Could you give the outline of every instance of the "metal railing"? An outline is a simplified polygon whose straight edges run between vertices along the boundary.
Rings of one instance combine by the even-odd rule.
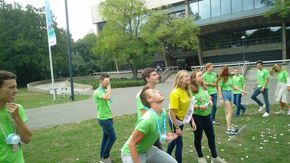
[[[179,67],[177,66],[169,66],[171,67],[167,67],[165,71],[160,75],[161,79],[161,82],[163,82],[173,73],[177,72],[179,69]]]

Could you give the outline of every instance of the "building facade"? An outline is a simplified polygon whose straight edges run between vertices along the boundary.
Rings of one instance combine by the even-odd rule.
[[[169,61],[170,65],[178,65],[182,67],[189,67],[195,65],[200,65],[207,62],[219,63],[222,62],[245,61],[255,61],[259,59],[264,60],[277,60],[290,58],[290,18],[286,23],[286,28],[282,29],[281,27],[282,21],[279,17],[265,18],[264,13],[271,8],[259,0],[191,0],[187,1],[181,0],[147,0],[145,4],[149,9],[165,6],[163,10],[171,16],[180,17],[188,15],[192,15],[196,23],[200,28],[200,43],[198,51],[184,51],[181,49],[171,49],[168,51]],[[105,22],[96,19],[92,21],[97,25],[97,29],[101,30]],[[157,55],[154,59],[155,64],[163,64],[163,57]],[[282,41],[283,30],[286,31],[286,41]],[[94,13],[95,17],[99,17],[96,13]]]

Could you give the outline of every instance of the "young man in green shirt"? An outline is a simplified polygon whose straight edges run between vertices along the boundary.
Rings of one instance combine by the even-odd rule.
[[[203,75],[204,80],[204,84],[207,86],[207,90],[212,99],[212,103],[213,103],[211,111],[211,116],[212,122],[214,125],[218,125],[219,123],[215,120],[215,116],[217,107],[217,87],[216,82],[217,78],[217,74],[213,71],[214,67],[213,63],[207,63],[205,66],[206,71]]]
[[[28,128],[25,123],[28,120],[22,106],[18,104],[14,103],[17,91],[16,75],[10,72],[6,71],[0,71],[0,131],[1,129],[0,136],[0,162],[23,163],[25,162],[23,157],[21,143],[22,142],[26,144],[30,142],[32,134]]]
[[[142,78],[145,82],[146,86],[148,86],[153,89],[155,88],[155,87],[159,82],[159,76],[155,69],[153,68],[145,68],[143,72],[142,73]],[[143,105],[140,98],[140,94],[142,90],[140,90],[137,95],[136,97],[137,111],[138,120],[146,113],[148,109]],[[162,150],[162,146],[158,138],[154,144],[154,146],[155,146]]]
[[[162,103],[164,100],[163,96],[158,90],[150,88],[149,86],[145,86],[140,93],[140,98],[143,105],[149,109],[138,121],[134,131],[122,148],[121,151],[122,163],[144,163],[148,162],[153,163],[177,163],[175,159],[165,152],[153,146],[155,141],[160,138],[162,142],[167,141],[171,141],[177,138],[177,135],[174,133],[166,133],[166,114],[162,110]]]
[[[234,75],[232,79],[233,79],[233,87],[237,88],[235,89],[233,89],[233,102],[237,107],[236,116],[239,116],[240,114],[241,109],[244,114],[246,110],[246,109],[244,105],[241,104],[242,96],[243,96],[247,94],[243,92],[245,89],[245,79],[243,75],[241,73],[240,75],[240,70],[238,68],[234,68]]]
[[[270,110],[269,97],[268,99],[269,85],[269,76],[270,78],[269,72],[267,69],[263,68],[263,61],[259,60],[256,63],[257,71],[257,75],[256,73],[257,78],[257,82],[255,88],[255,90],[252,96],[250,97],[260,106],[258,111],[261,112],[263,111],[266,106],[266,111],[263,115],[263,117],[267,117],[271,114],[269,114]],[[257,97],[260,93],[262,93],[264,99],[265,107],[263,104]]]
[[[103,137],[101,145],[100,155],[101,159],[100,163],[111,163],[111,161],[109,157],[111,149],[116,140],[116,136],[115,131],[113,125],[112,115],[111,108],[111,91],[110,78],[108,74],[101,74],[100,77],[100,85],[96,90],[94,93],[94,99],[96,104],[97,110],[97,117],[99,125],[102,127],[103,131]]]

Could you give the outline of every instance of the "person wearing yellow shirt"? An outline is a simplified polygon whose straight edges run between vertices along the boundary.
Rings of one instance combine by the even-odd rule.
[[[195,130],[196,129],[194,121],[192,118],[193,109],[191,105],[192,105],[192,99],[190,89],[190,76],[187,71],[183,70],[182,70],[177,73],[173,86],[173,89],[170,94],[169,115],[170,120],[169,121],[169,125],[171,129],[175,133],[178,135],[178,138],[168,144],[168,146],[167,153],[171,155],[172,151],[176,145],[175,154],[175,159],[176,159],[178,163],[182,163],[182,147],[183,149],[182,134],[183,124],[187,123],[191,120],[193,130]]]

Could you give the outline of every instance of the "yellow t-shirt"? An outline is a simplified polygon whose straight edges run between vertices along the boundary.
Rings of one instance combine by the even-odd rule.
[[[170,94],[170,109],[173,110],[178,118],[178,119],[182,120],[184,119],[186,114],[187,114],[190,103],[190,97],[188,95],[186,90],[179,88],[175,88]]]

